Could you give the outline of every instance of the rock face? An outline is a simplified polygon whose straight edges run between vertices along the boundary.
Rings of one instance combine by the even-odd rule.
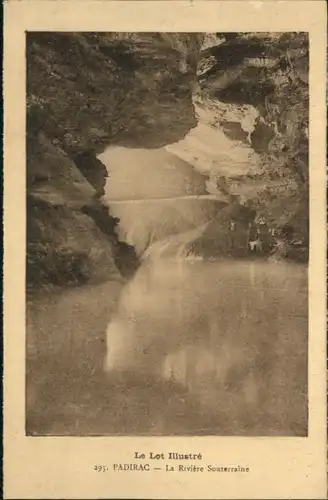
[[[31,198],[28,204],[29,218],[28,231],[29,235],[28,258],[28,284],[33,287],[47,282],[58,286],[70,284],[80,284],[100,281],[107,278],[118,278],[119,274],[116,268],[113,252],[106,237],[99,229],[91,218],[77,210],[72,210],[62,204],[54,205]]]
[[[199,77],[200,83],[207,94],[222,102],[245,105],[253,105],[258,111],[260,115],[251,138],[251,144],[254,149],[263,153],[281,153],[286,164],[291,157],[298,156],[299,162],[308,161],[306,155],[308,142],[308,106],[309,102],[308,83],[309,59],[308,36],[304,33],[284,33],[280,34],[258,33],[236,33],[229,36],[216,47],[209,48],[202,56],[205,61],[210,58],[212,62],[205,73]]]
[[[97,156],[109,146],[156,149],[175,143],[166,149],[188,166],[205,165],[205,174],[219,176],[213,183],[230,192],[242,186],[251,186],[256,174],[259,185],[250,197],[256,198],[258,211],[279,225],[291,223],[305,242],[307,237],[308,161],[308,41],[305,33],[275,34],[263,33],[201,34],[133,33],[50,33],[27,33],[27,169],[29,220],[28,225],[28,279],[33,286],[45,281],[66,283],[96,280],[119,275],[118,268],[127,270],[123,255],[133,256],[133,249],[119,241],[115,229],[117,222],[101,204],[108,172]],[[218,130],[231,141],[243,145],[246,157],[233,160],[233,150],[216,161],[206,140]],[[60,267],[66,253],[73,256],[74,270]],[[58,262],[58,275],[55,279],[52,268]],[[78,254],[78,248],[83,248],[83,255]],[[288,207],[287,216],[281,207]]]
[[[278,228],[290,223],[295,231],[295,238],[302,241],[305,248],[308,244],[308,182],[309,178],[308,157],[308,132],[309,98],[308,78],[309,66],[309,53],[308,36],[304,33],[241,33],[225,34],[217,34],[217,46],[213,42],[201,55],[199,81],[203,100],[224,103],[233,107],[252,106],[258,114],[255,120],[253,130],[248,133],[247,142],[260,158],[260,169],[256,174],[256,190],[252,189],[255,179],[250,173],[245,171],[245,175],[229,176],[243,192],[255,200],[258,212]],[[237,124],[222,124],[226,134],[239,140],[246,141]],[[247,131],[241,123],[242,130]]]
[[[197,56],[202,39],[200,35],[150,34],[58,33],[28,33],[27,38],[27,168],[28,190],[28,283],[33,287],[44,283],[65,284],[116,277],[133,272],[138,263],[133,248],[118,239],[115,229],[117,222],[100,203],[99,198],[103,195],[108,171],[96,156],[111,144],[132,147],[157,148],[180,139],[197,123],[192,103],[192,88],[196,81]]]
[[[250,105],[243,105],[227,104],[214,99],[209,96],[204,92],[196,92],[193,97],[193,101],[198,122],[197,126],[183,139],[175,144],[169,145],[165,148],[209,176],[216,175],[231,177],[260,172],[260,157],[250,145],[250,135],[253,131],[255,122],[258,116],[258,111]]]
[[[96,225],[94,213],[99,211],[101,207],[97,199],[97,192],[77,168],[75,163],[63,152],[53,145],[43,132],[39,132],[33,139],[29,138],[28,146],[27,183],[28,191],[27,206],[28,216],[27,220],[28,252],[27,281],[30,289],[46,284],[61,285],[83,283],[111,277],[120,277],[115,265],[115,254],[113,245],[116,241],[113,230],[114,222],[106,212],[106,224],[113,233],[108,236]]]
[[[27,52],[28,70],[28,106],[29,126],[41,127],[47,135],[57,139],[65,150],[77,154],[92,151],[98,153],[111,144],[150,148],[162,146],[180,139],[197,123],[191,102],[193,85],[196,81],[197,52],[199,44],[198,36],[154,34],[47,33],[28,34]]]

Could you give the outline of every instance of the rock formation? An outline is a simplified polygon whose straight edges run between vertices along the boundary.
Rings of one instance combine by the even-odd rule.
[[[121,257],[127,254],[136,261],[133,249],[118,240],[115,230],[115,220],[104,210],[99,200],[105,186],[107,171],[96,156],[111,144],[133,147],[157,148],[180,139],[197,123],[192,103],[192,87],[196,81],[197,54],[202,39],[199,35],[149,34],[57,33],[28,33],[27,38],[27,168],[28,190],[28,282],[33,286],[48,282],[58,284],[104,279],[118,276],[117,268],[126,269]],[[73,271],[70,260],[74,261]],[[68,264],[63,266],[65,258]]]
[[[247,140],[236,123],[223,123],[222,117],[218,120],[226,134],[249,144],[254,152],[260,156],[260,170],[242,174],[228,176],[228,180],[234,190],[254,200],[258,212],[279,229],[290,223],[295,230],[295,238],[300,241],[303,257],[307,254],[308,238],[308,182],[309,178],[308,155],[308,133],[309,93],[308,85],[309,57],[308,36],[304,33],[235,33],[233,34],[218,34],[218,45],[213,45],[202,53],[200,66],[204,68],[199,76],[200,91],[201,98],[222,107],[222,103],[235,109],[250,106],[258,112],[253,123],[253,130],[247,130],[241,121],[241,129],[248,133]]]
[[[118,241],[115,227],[117,222],[100,203],[108,172],[97,157],[106,147],[115,145],[133,148],[161,148],[171,144],[167,149],[185,162],[211,165],[205,148],[200,147],[190,160],[193,146],[187,134],[201,124],[204,132],[218,129],[230,139],[244,145],[246,157],[233,165],[229,155],[215,171],[231,190],[251,188],[247,196],[256,199],[258,210],[279,226],[288,222],[294,226],[298,237],[307,240],[308,156],[308,42],[305,34],[299,33],[168,34],[161,33],[54,33],[27,33],[27,156],[28,222],[28,279],[32,287],[46,282],[77,283],[120,276],[118,268],[124,269],[122,254],[134,255],[133,249]],[[254,189],[254,174],[258,184]],[[288,217],[283,208],[288,207]],[[209,167],[207,174],[214,174]]]

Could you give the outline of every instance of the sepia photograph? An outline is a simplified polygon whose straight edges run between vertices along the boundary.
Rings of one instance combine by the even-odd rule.
[[[25,428],[26,436],[183,436],[308,437],[308,264],[311,253],[309,241],[309,37],[307,32],[164,32],[26,31],[26,367]]]

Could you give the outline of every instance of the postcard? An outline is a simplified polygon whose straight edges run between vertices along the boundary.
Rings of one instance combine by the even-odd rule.
[[[296,499],[326,498],[326,48],[326,9],[323,1],[134,1],[74,0],[58,1],[12,0],[5,3],[4,90],[5,113],[4,282],[4,498],[9,499]]]

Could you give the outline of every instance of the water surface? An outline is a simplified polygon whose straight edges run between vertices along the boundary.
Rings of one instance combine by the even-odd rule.
[[[72,290],[46,298],[35,299],[28,309],[28,358],[27,431],[34,434],[71,435],[295,435],[304,436],[307,432],[307,269],[299,265],[261,261],[210,261],[164,257],[145,260],[133,280],[124,285],[111,283]]]

